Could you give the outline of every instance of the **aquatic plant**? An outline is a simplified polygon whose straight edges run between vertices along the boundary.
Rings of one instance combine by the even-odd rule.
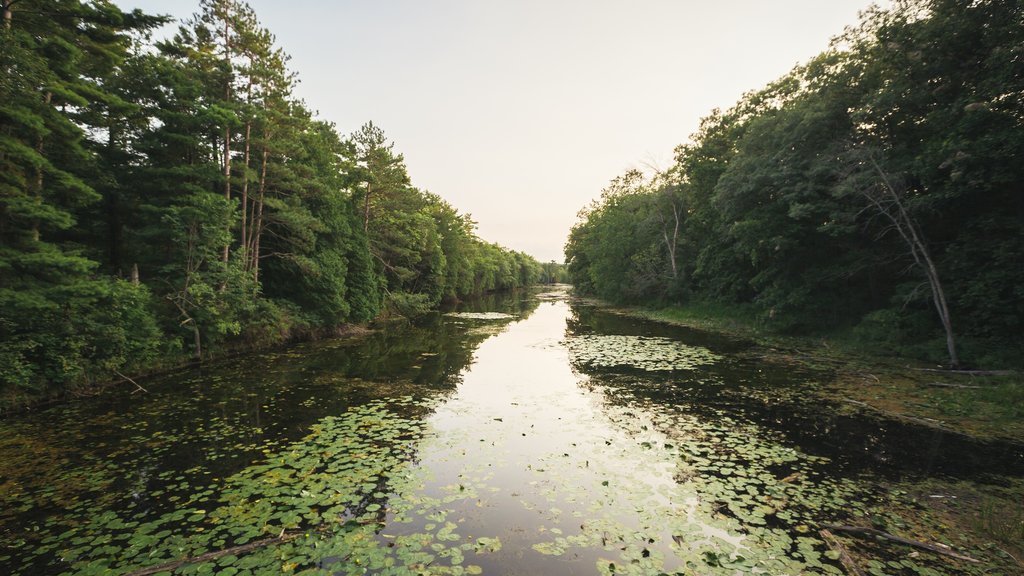
[[[568,350],[574,363],[587,368],[607,368],[626,367],[655,372],[660,371],[691,370],[714,363],[722,358],[704,347],[688,345],[668,338],[621,335],[593,334],[578,334],[566,338],[563,343]]]

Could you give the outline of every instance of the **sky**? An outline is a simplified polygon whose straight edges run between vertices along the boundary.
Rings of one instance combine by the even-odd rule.
[[[634,167],[646,171],[668,169],[676,146],[686,142],[712,108],[729,108],[747,91],[757,89],[828,48],[829,39],[856,22],[871,0],[249,0],[262,25],[274,34],[301,79],[295,93],[345,136],[372,119],[403,154],[414,186],[437,194],[478,222],[478,236],[543,260],[563,261],[562,249],[579,210],[596,198],[611,179]],[[116,0],[119,7],[186,18],[198,10],[198,1]]]

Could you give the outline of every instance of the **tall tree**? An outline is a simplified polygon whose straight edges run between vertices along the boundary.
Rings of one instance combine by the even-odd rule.
[[[98,143],[92,138],[108,129],[98,109],[118,102],[106,87],[131,46],[130,35],[160,23],[137,12],[126,15],[108,2],[81,3],[73,0],[34,1],[31,10],[17,11],[15,1],[3,4],[4,24],[0,31],[5,59],[0,79],[0,358],[0,382],[26,389],[73,381],[92,370],[115,369],[151,353],[153,342],[145,292],[94,274],[98,263],[83,256],[80,248],[66,240],[80,209],[101,199],[95,188]],[[123,314],[108,308],[110,299],[124,298]],[[110,347],[101,346],[103,332],[108,332]],[[132,332],[135,341],[118,337]]]
[[[397,193],[410,184],[403,155],[394,152],[394,143],[388,141],[383,131],[371,121],[365,124],[350,137],[355,146],[356,159],[359,170],[357,174],[357,187],[363,203],[363,217],[364,231],[369,232],[372,211],[375,205],[383,201],[387,196]]]

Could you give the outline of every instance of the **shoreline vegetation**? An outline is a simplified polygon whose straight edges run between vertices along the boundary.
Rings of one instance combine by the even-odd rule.
[[[623,306],[586,296],[574,296],[583,303],[616,314],[736,339],[751,345],[744,353],[768,364],[807,368],[823,375],[822,381],[800,383],[797,390],[743,391],[746,400],[758,402],[758,394],[764,394],[762,401],[776,408],[787,404],[799,411],[824,411],[816,417],[826,420],[847,418],[877,420],[880,427],[892,422],[934,430],[940,437],[960,437],[1009,450],[1005,457],[1012,460],[1024,445],[1024,378],[1019,370],[954,371],[922,361],[867,351],[848,340],[791,336],[770,330],[743,309],[719,304],[663,307]],[[898,476],[881,483],[887,493],[902,495],[898,505],[894,499],[884,513],[894,523],[895,531],[917,541],[941,543],[945,546],[986,550],[992,558],[999,558],[999,567],[986,563],[987,568],[1012,573],[1024,567],[1024,512],[1019,495],[1024,491],[1024,480],[1018,476],[983,474],[971,480],[940,474]],[[872,529],[853,527],[853,532],[836,532],[825,537],[832,548],[852,557],[849,565],[872,566],[880,555],[899,552],[900,546],[876,540],[870,544],[854,532]]]
[[[1022,369],[1024,358],[1024,167],[1019,160],[1024,154],[1024,58],[1022,54],[1024,8],[1020,3],[995,1],[900,0],[888,8],[870,7],[820,54],[762,88],[749,91],[733,107],[709,112],[689,141],[676,147],[673,164],[655,175],[631,170],[612,180],[597,199],[582,209],[565,247],[569,281],[581,292],[618,305],[705,307],[721,321],[738,319],[745,330],[769,327],[771,333],[844,340],[844,346],[964,369]]]
[[[150,35],[170,19],[137,11],[126,12],[109,2],[42,0],[29,7],[6,2],[0,36],[8,66],[0,75],[0,410],[156,369],[271,346],[393,316],[413,317],[446,302],[558,279],[561,267],[478,238],[475,222],[436,194],[415,186],[395,145],[373,121],[346,135],[311,111],[293,91],[297,80],[287,55],[247,4],[237,0],[203,0],[172,37],[155,42]]]
[[[592,298],[580,297],[582,301],[613,313],[731,337],[753,343],[753,349],[747,353],[762,356],[767,362],[781,362],[823,370],[830,375],[829,380],[806,390],[807,394],[818,398],[839,413],[862,411],[878,417],[905,421],[983,440],[1004,440],[1024,445],[1024,374],[1015,370],[950,370],[918,359],[887,355],[876,349],[866,349],[857,342],[842,338],[792,336],[773,331],[744,313],[742,308],[717,305],[672,306],[659,308],[617,305]]]
[[[336,339],[344,341],[361,339],[379,331],[389,322],[400,322],[405,317],[364,324],[343,324],[332,329],[305,333],[277,341],[268,341],[257,344],[242,342],[222,346],[216,353],[200,361],[185,357],[168,358],[148,366],[142,366],[127,374],[117,373],[107,379],[81,383],[77,385],[53,390],[47,394],[19,396],[11,395],[0,397],[0,419],[74,400],[99,395],[119,386],[125,386],[126,394],[147,393],[147,389],[140,383],[153,378],[165,376],[197,366],[212,365],[250,354],[266,352],[299,344],[327,339]]]
[[[126,374],[118,372],[107,379],[81,383],[77,385],[53,390],[48,393],[22,396],[10,395],[0,396],[0,419],[66,402],[101,394],[119,386],[126,387],[125,395],[149,392],[139,381],[167,375],[201,365],[215,364],[250,354],[271,351],[300,344],[324,340],[357,341],[379,332],[410,321],[424,314],[441,310],[448,306],[464,302],[464,300],[447,300],[430,309],[420,310],[409,316],[394,314],[382,315],[364,324],[347,324],[294,334],[279,340],[254,343],[245,341],[227,342],[218,349],[216,353],[200,361],[182,356],[171,358],[146,366]],[[557,284],[553,281],[486,293],[468,297],[465,301]]]

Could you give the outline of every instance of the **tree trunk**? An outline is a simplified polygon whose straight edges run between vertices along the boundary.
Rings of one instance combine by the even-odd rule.
[[[260,239],[262,231],[262,221],[264,201],[266,186],[266,177],[269,154],[268,148],[264,146],[260,180],[258,191],[258,196],[254,209],[255,215],[252,227],[252,243],[251,258],[254,282],[258,283],[259,277]]]
[[[225,126],[224,136],[223,153],[224,195],[226,200],[230,201],[231,195],[231,151],[230,147],[231,133],[230,123]],[[231,101],[231,56],[230,27],[229,20],[225,16],[224,25],[224,32],[225,52],[224,56],[228,75],[225,81],[225,103],[230,105]],[[229,261],[230,242],[223,247],[222,260],[225,264]]]
[[[43,195],[44,175],[43,169],[40,165],[36,170],[35,192],[37,197],[41,199]],[[40,238],[40,230],[38,220],[34,220],[32,226],[32,237],[34,242],[39,242]],[[42,156],[44,151],[44,138],[41,134],[37,139],[36,152]],[[52,100],[52,92],[46,91],[44,98],[44,102],[47,106],[51,104]]]
[[[883,539],[919,549],[973,563],[979,563],[980,561],[972,557],[960,554],[949,549],[925,542],[913,540],[897,536],[877,529],[857,526],[826,524],[821,524],[824,529]]]
[[[108,245],[110,265],[112,269],[117,270],[119,275],[122,268],[123,260],[122,248],[123,240],[123,226],[120,216],[120,185],[115,183],[107,195],[106,206],[107,212]],[[108,117],[108,137],[107,148],[111,158],[116,158],[116,149],[119,133],[120,124]]]
[[[245,268],[248,271],[252,271],[254,262],[253,257],[253,253],[256,243],[257,232],[256,225],[257,218],[263,215],[261,211],[264,191],[266,186],[267,172],[269,161],[269,143],[271,140],[272,131],[268,128],[265,132],[261,156],[260,173],[257,188],[257,197],[251,204],[251,210],[249,216],[249,224],[247,227],[247,236],[244,241],[246,253]],[[264,109],[266,112],[266,105]]]
[[[246,119],[244,143],[244,162],[241,207],[241,230],[240,234],[241,244],[243,251],[247,249],[247,222],[249,175],[251,141],[250,143],[252,122],[251,117]],[[247,90],[247,102],[251,105],[251,96],[253,81],[250,73]]]
[[[676,256],[678,243],[678,238],[680,223],[680,218],[679,209],[673,201],[672,208],[674,219],[674,224],[672,237],[670,242],[667,232],[663,227],[663,235],[669,254],[670,266],[673,280],[678,279],[678,269]]]
[[[890,220],[897,231],[908,245],[916,265],[922,269],[928,281],[932,294],[933,302],[945,332],[947,349],[952,368],[958,368],[960,364],[946,296],[940,280],[937,268],[921,236],[913,219],[907,211],[894,185],[874,158],[869,156],[871,164],[881,180],[884,193],[888,196],[888,202],[895,206],[895,210],[885,205],[869,191],[862,192],[881,214]]]
[[[3,19],[3,28],[5,32],[11,29],[12,21],[12,6],[16,0],[0,0],[0,9],[2,9]],[[2,133],[6,136],[11,135],[11,126],[5,123],[2,129]],[[4,75],[10,75],[12,70],[11,63],[7,62],[4,67]],[[5,161],[5,153],[0,150],[0,162]],[[5,42],[10,41],[5,39]]]
[[[258,208],[256,220],[254,224],[255,234],[252,257],[253,267],[253,281],[258,284],[259,280],[260,250],[260,242],[262,230],[263,198],[263,194],[261,191],[258,202]]]
[[[202,358],[201,335],[197,324],[194,320],[190,318],[193,330],[194,352],[194,360],[197,362],[201,362]]]
[[[368,234],[368,225],[370,213],[370,204],[371,186],[368,181],[364,201],[364,233]]]
[[[226,126],[225,131],[223,151],[224,161],[224,168],[223,172],[224,180],[224,193],[225,199],[229,201],[231,196],[230,139],[231,130],[230,126]],[[222,261],[227,264],[229,257],[229,243],[223,246]]]

